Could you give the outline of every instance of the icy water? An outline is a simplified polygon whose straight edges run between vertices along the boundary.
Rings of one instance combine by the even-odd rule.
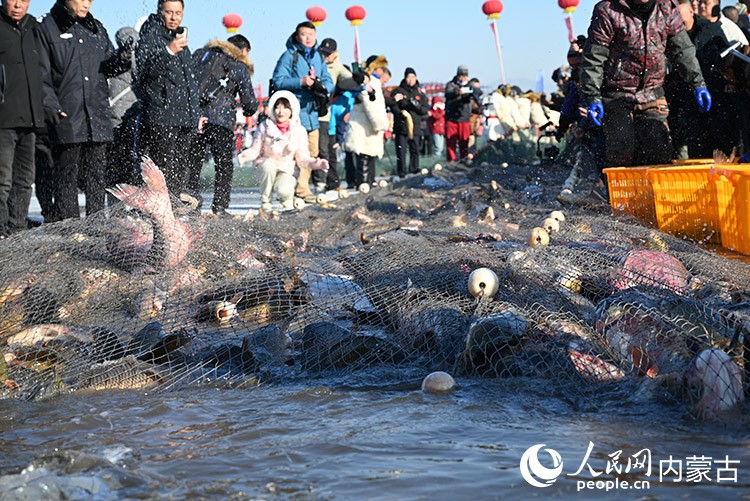
[[[69,497],[91,499],[151,498],[160,499],[496,499],[546,498],[587,499],[747,499],[750,495],[750,441],[747,418],[729,423],[697,424],[670,406],[641,408],[631,403],[590,410],[585,402],[551,397],[545,384],[521,380],[459,380],[460,388],[450,395],[422,394],[416,380],[387,388],[313,384],[270,385],[247,389],[192,388],[151,395],[131,392],[105,392],[65,396],[38,403],[0,401],[0,499]],[[596,479],[650,480],[650,490],[577,490],[579,480],[594,479],[588,468],[578,477],[567,476],[579,470],[590,442],[594,444],[588,463],[598,473],[605,469],[610,455],[622,449],[619,464],[627,464],[627,458],[646,448],[652,453],[653,472],[602,475]],[[519,465],[525,450],[539,443],[560,453],[563,473],[550,488],[531,487],[521,476]],[[684,481],[691,456],[711,457],[707,475],[699,485]],[[659,461],[671,458],[683,462],[683,482],[659,482]],[[717,469],[728,467],[736,472],[737,481],[717,481]],[[553,467],[551,456],[542,450],[538,458],[543,465]],[[713,461],[727,458],[732,462],[717,466]],[[57,463],[41,459],[56,454]],[[17,475],[32,463],[36,468]],[[44,480],[31,481],[36,474]]]

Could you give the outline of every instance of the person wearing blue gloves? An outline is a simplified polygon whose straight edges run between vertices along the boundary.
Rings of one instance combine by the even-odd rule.
[[[668,163],[672,155],[672,144],[667,119],[669,109],[663,88],[668,62],[693,89],[698,106],[703,114],[711,109],[711,96],[707,89],[696,55],[695,49],[685,29],[683,21],[672,0],[602,0],[595,6],[581,65],[581,101],[593,123],[603,127],[606,139],[607,161],[608,166],[627,166]]]

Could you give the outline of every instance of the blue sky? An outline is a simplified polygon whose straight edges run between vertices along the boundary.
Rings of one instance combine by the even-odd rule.
[[[184,24],[189,28],[190,49],[195,50],[213,38],[224,38],[228,36],[221,22],[223,15],[232,12],[241,15],[245,21],[239,32],[248,37],[253,45],[251,56],[256,68],[254,82],[266,86],[287,38],[298,22],[304,21],[306,9],[316,4],[327,10],[328,18],[318,30],[318,40],[328,37],[336,39],[344,62],[352,62],[354,31],[343,14],[350,5],[363,5],[368,15],[359,29],[362,59],[373,53],[385,54],[397,84],[406,66],[414,67],[421,82],[445,82],[451,79],[459,63],[468,65],[472,76],[479,77],[483,85],[495,87],[500,83],[500,71],[489,23],[481,10],[483,0],[378,0],[374,1],[276,0],[186,0]],[[542,70],[545,76],[545,90],[550,91],[555,87],[549,76],[555,68],[565,63],[567,48],[567,33],[562,12],[557,5],[557,0],[505,0],[503,12],[498,24],[507,81],[525,89],[534,87],[538,72]],[[134,24],[141,17],[155,11],[157,0],[93,0],[92,14],[103,22],[112,39],[118,27]],[[585,33],[596,0],[581,0],[573,19],[576,33]],[[54,0],[31,0],[30,13],[38,16],[50,10]]]

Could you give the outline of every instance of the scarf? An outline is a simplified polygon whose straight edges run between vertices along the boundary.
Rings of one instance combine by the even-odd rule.
[[[655,0],[649,0],[644,3],[638,0],[628,0],[629,7],[633,10],[637,17],[644,21],[648,20],[654,8]]]

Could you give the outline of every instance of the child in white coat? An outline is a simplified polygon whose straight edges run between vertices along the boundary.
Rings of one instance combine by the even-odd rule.
[[[267,108],[269,117],[259,125],[250,147],[240,153],[238,159],[241,164],[252,161],[259,172],[259,179],[262,209],[267,211],[271,209],[272,194],[275,190],[284,209],[292,209],[299,168],[328,171],[328,162],[324,159],[311,158],[309,151],[307,132],[299,121],[299,102],[293,93],[281,90],[276,92],[271,96]]]

